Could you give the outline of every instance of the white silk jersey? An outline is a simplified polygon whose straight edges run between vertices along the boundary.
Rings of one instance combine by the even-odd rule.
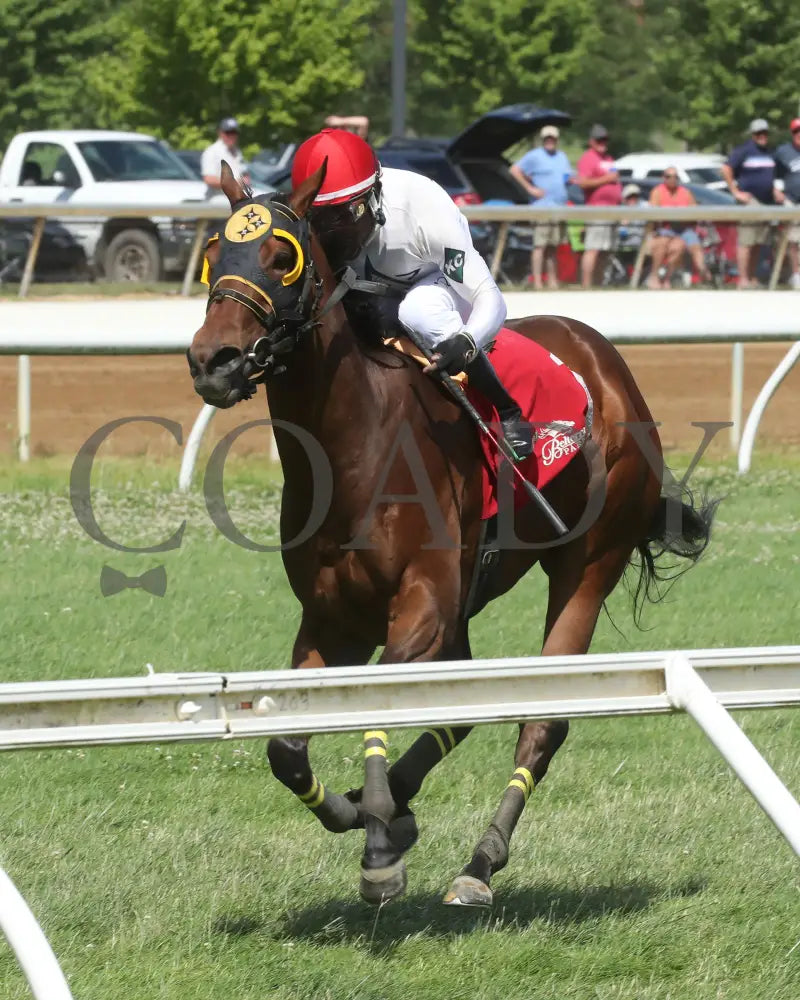
[[[473,245],[467,221],[448,194],[438,184],[422,175],[401,169],[383,168],[381,173],[382,191],[381,204],[386,220],[372,235],[357,258],[351,264],[359,277],[369,280],[385,281],[400,297],[426,278],[430,281],[434,275],[443,276],[463,321],[463,328],[473,339],[479,348],[486,346],[497,334],[506,319],[506,304],[485,262]]]

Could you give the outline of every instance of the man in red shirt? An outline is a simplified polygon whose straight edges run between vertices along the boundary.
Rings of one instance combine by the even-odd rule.
[[[578,162],[576,182],[585,193],[585,204],[595,206],[617,206],[621,204],[622,187],[612,158],[608,153],[608,132],[604,126],[595,123],[590,132],[588,147]],[[616,225],[607,221],[586,224],[584,243],[585,247],[581,264],[582,288],[590,288],[600,253],[604,254],[613,248],[616,231]]]

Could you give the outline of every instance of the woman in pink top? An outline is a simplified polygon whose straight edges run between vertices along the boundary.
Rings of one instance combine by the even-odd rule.
[[[622,187],[612,158],[608,152],[608,132],[603,125],[594,125],[590,132],[588,147],[578,161],[576,183],[584,190],[586,204],[596,206],[617,206],[621,204]],[[616,233],[616,225],[608,222],[586,224],[584,242],[585,247],[581,263],[582,287],[591,288],[593,275],[600,255],[613,249]]]
[[[706,265],[702,246],[694,226],[677,222],[663,222],[658,224],[650,245],[652,263],[648,287],[655,289],[668,289],[672,287],[672,275],[687,249],[702,281],[709,282],[711,277]],[[697,202],[690,190],[679,183],[676,167],[668,167],[664,172],[663,181],[652,190],[649,201],[651,205],[670,208],[695,206]]]

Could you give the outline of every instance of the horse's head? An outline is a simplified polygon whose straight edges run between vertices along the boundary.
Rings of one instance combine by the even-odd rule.
[[[255,384],[268,375],[296,345],[313,307],[315,279],[306,214],[325,177],[325,164],[294,191],[286,204],[275,197],[255,196],[238,182],[226,162],[222,164],[221,185],[233,209],[223,231],[209,242],[207,253],[209,296],[205,321],[194,337],[187,356],[196,391],[207,402],[224,409],[255,394]]]

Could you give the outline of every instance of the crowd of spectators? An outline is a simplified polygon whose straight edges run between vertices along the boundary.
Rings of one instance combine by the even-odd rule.
[[[596,206],[632,206],[687,207],[697,204],[692,192],[680,182],[676,167],[666,167],[662,179],[644,202],[640,187],[634,183],[623,188],[609,150],[610,137],[606,127],[597,124],[591,127],[586,148],[573,171],[567,155],[559,148],[559,132],[554,126],[545,126],[540,133],[541,145],[525,153],[510,169],[528,193],[532,204],[543,206],[568,205],[568,184],[575,184],[583,190],[585,204]],[[749,123],[750,139],[733,149],[721,171],[732,196],[741,204],[800,204],[800,117],[790,122],[791,138],[772,151],[768,121],[760,118]],[[647,285],[651,288],[672,288],[674,272],[687,257],[699,282],[711,282],[702,242],[695,224],[658,221],[645,249],[651,259]],[[601,276],[609,251],[638,245],[644,237],[644,223],[630,223],[621,228],[615,223],[597,222],[586,225],[581,263],[581,285],[590,288]],[[563,226],[555,222],[536,226],[530,279],[535,288],[542,288],[545,275],[548,288],[557,288],[555,251],[564,238]],[[755,272],[760,252],[769,240],[770,223],[740,223],[736,256],[739,288],[759,287]],[[800,225],[791,225],[788,240],[791,288],[800,289]]]
[[[628,206],[687,207],[697,204],[693,193],[679,181],[678,170],[670,165],[645,201],[638,183],[630,183],[623,187],[610,148],[610,134],[602,124],[592,125],[586,147],[573,170],[569,158],[560,147],[560,129],[550,124],[540,130],[540,142],[512,165],[511,172],[536,206],[558,207],[569,204],[569,185],[576,185],[582,190],[584,203],[591,206]],[[637,249],[645,238],[650,263],[647,287],[655,289],[672,288],[674,273],[687,258],[698,281],[709,284],[711,279],[697,225],[666,220],[657,222],[648,237],[642,220],[628,223],[594,222],[585,225],[580,266],[581,287],[591,288],[603,273],[611,250]],[[769,124],[761,117],[750,122],[748,140],[733,149],[721,170],[731,195],[741,204],[777,204],[800,205],[800,118],[794,118],[788,127],[792,137],[771,151]],[[544,222],[534,227],[530,282],[537,289],[558,287],[557,249],[567,240],[567,226],[562,222]],[[239,128],[236,118],[228,117],[219,122],[217,140],[203,151],[201,171],[210,193],[219,187],[220,164],[224,157],[247,182],[246,166],[238,146]],[[757,287],[756,268],[760,252],[769,239],[769,222],[739,224],[736,260],[739,288]],[[800,223],[789,228],[787,252],[791,270],[790,287],[800,290]],[[370,123],[363,115],[346,118],[331,117],[324,123],[329,127],[344,128],[366,137]]]

